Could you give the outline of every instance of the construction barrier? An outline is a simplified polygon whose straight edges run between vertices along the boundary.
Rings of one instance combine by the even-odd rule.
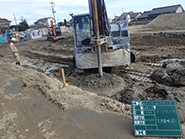
[[[41,30],[34,30],[30,32],[31,39],[32,38],[38,38],[42,37],[42,35],[40,31]]]

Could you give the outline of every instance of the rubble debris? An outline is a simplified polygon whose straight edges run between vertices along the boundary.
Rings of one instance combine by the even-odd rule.
[[[170,61],[172,62],[167,61],[165,63],[164,61],[163,67],[165,67],[161,69],[157,69],[156,72],[155,70],[151,76],[151,78],[159,83],[171,86],[176,86],[178,87],[185,86],[185,61]]]
[[[185,97],[185,87],[177,88],[167,86],[158,84],[156,82],[155,84],[149,83],[137,83],[135,84],[130,86],[121,91],[117,96],[118,99],[125,104],[130,104],[131,102],[131,100],[176,100],[178,108],[179,108],[179,114],[181,118],[181,123],[184,123],[185,121],[184,107]]]

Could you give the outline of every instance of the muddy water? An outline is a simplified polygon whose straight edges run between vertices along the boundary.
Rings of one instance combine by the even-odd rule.
[[[22,89],[20,84],[18,82],[14,81],[13,80],[9,86],[6,86],[5,91],[7,94],[17,94],[21,93],[21,89]]]
[[[73,138],[77,137],[81,139],[85,139],[89,138],[96,139],[121,139],[124,137],[128,139],[128,138],[133,137],[133,129],[131,119],[130,119],[126,117],[120,116],[113,114],[99,114],[93,111],[91,111],[81,108],[77,108],[67,112],[67,113],[69,117],[73,119],[79,129],[72,135],[74,137]]]
[[[5,76],[1,74],[0,75],[0,83],[4,81],[5,80]]]

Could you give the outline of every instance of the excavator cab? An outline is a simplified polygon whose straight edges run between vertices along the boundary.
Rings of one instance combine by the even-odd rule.
[[[90,18],[89,14],[84,14],[82,15],[78,15],[73,17],[74,19],[74,26],[75,40],[76,46],[77,48],[86,47],[91,47],[90,44],[91,33],[90,32],[91,28],[90,27]]]

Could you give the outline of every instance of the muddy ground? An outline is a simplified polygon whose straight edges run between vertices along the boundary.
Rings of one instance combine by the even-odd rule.
[[[176,100],[184,134],[185,112],[185,71],[185,40],[183,34],[180,35],[172,34],[168,36],[163,32],[159,31],[147,33],[136,32],[131,30],[131,48],[136,57],[136,61],[131,64],[133,70],[127,70],[122,66],[112,68],[111,72],[104,72],[105,79],[96,80],[97,74],[97,70],[88,70],[82,73],[76,73],[73,58],[74,39],[72,35],[68,33],[63,34],[67,38],[54,42],[46,41],[46,37],[19,42],[15,43],[19,51],[21,62],[21,66],[15,66],[15,62],[9,48],[9,44],[0,44],[0,86],[2,89],[0,93],[1,96],[0,101],[1,106],[0,123],[0,138],[45,138],[52,139],[56,138],[73,139],[79,138],[83,139],[90,138],[96,139],[105,138],[109,139],[126,138],[134,138],[131,116],[130,100],[154,100],[159,99],[164,100],[171,99]],[[59,89],[62,85],[61,72],[61,68],[65,68],[66,82],[70,85],[65,88]],[[112,94],[106,93],[109,89]],[[116,131],[113,133],[110,131]]]

